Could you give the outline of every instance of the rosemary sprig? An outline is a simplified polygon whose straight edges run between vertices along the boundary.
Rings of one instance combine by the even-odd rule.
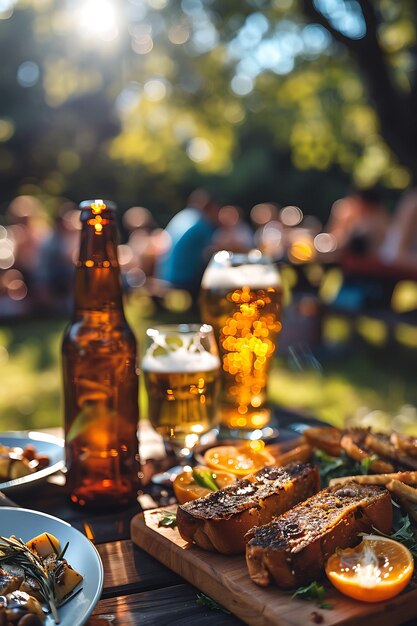
[[[69,545],[68,541],[61,552],[58,552],[55,545],[52,541],[48,533],[45,533],[48,540],[52,548],[52,549],[55,554],[57,558],[57,562],[59,562],[63,560]]]
[[[30,550],[22,540],[14,536],[7,538],[0,535],[0,564],[4,563],[20,567],[25,575],[33,578],[39,584],[39,590],[50,610],[56,624],[59,624],[59,618],[54,593],[54,573],[48,571],[41,559],[38,555]]]

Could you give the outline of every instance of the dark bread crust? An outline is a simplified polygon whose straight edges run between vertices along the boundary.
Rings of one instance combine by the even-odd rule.
[[[283,467],[267,467],[244,479],[239,480],[225,488],[198,499],[179,506],[177,513],[177,526],[182,538],[207,550],[213,550],[225,554],[237,554],[245,551],[245,533],[255,525],[266,524],[275,516],[279,515],[317,491],[319,487],[319,477],[317,468],[302,464],[293,463]]]
[[[246,558],[250,576],[254,582],[261,586],[268,586],[273,579],[280,588],[290,589],[307,584],[321,576],[327,559],[339,548],[352,547],[360,542],[359,532],[372,532],[373,527],[385,533],[389,533],[392,525],[392,506],[390,494],[384,487],[372,485],[360,485],[354,482],[327,488],[266,525],[251,530],[247,535]]]

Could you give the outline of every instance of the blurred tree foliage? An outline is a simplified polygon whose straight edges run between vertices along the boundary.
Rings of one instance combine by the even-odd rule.
[[[206,185],[247,208],[263,200],[301,204],[305,210],[325,217],[330,204],[352,181],[363,186],[377,183],[399,191],[417,177],[416,56],[416,2],[412,0],[136,0],[0,0],[0,182],[1,186],[0,209],[17,193],[36,193],[53,207],[62,195],[76,200],[97,195],[113,196],[122,206],[147,203],[162,224],[183,204],[185,194],[195,185]]]

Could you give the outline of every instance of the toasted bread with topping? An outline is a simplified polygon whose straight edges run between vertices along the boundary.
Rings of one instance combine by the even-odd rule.
[[[255,525],[265,524],[278,515],[315,493],[319,487],[319,477],[317,468],[304,464],[293,463],[283,467],[274,466],[265,468],[218,491],[180,506],[177,512],[177,525],[182,538],[207,550],[217,551],[224,554],[235,554],[245,551],[245,533]]]
[[[246,536],[247,543],[246,556],[249,573],[253,581],[261,586],[268,586],[272,580],[281,588],[288,589],[308,584],[322,575],[326,561],[337,548],[352,547],[360,542],[359,532],[369,533],[374,527],[385,533],[389,533],[392,525],[392,506],[390,494],[384,487],[372,485],[362,485],[353,482],[342,485],[337,485],[323,490],[267,524],[253,529]]]

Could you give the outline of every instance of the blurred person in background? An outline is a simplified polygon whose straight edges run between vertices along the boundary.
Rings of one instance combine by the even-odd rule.
[[[219,226],[219,213],[221,205],[217,199],[213,197],[204,189],[197,189],[190,195],[186,207],[174,216],[165,228],[169,238],[169,248],[156,265],[155,273],[156,277],[164,281],[172,287],[187,290],[194,298],[198,295],[201,279],[211,254],[214,234]]]
[[[244,221],[241,209],[234,205],[225,205],[220,210],[218,215],[219,227],[215,232],[212,241],[213,251],[224,250],[235,252],[246,252],[254,247],[254,235],[250,226]]]
[[[21,272],[25,283],[30,293],[34,283],[36,268],[39,262],[39,256],[41,247],[48,236],[50,229],[40,201],[35,197],[26,195],[22,195],[13,199],[7,210],[6,217],[9,225],[7,229],[8,236],[14,245],[14,261],[13,268]]]
[[[395,211],[390,225],[380,251],[380,255],[381,261],[387,264],[395,264],[417,270],[417,187],[408,191],[401,199]]]
[[[133,255],[129,266],[137,269],[139,268],[143,273],[144,277],[148,277],[153,275],[155,271],[155,266],[162,254],[166,252],[169,241],[168,237],[164,230],[158,227],[154,218],[149,210],[144,207],[135,206],[127,210],[123,216],[123,225],[129,233],[127,244],[130,248]]]
[[[271,252],[268,239],[273,239],[275,243],[279,243],[281,236],[282,225],[278,218],[279,212],[278,206],[272,203],[265,203],[267,202],[254,205],[250,212],[250,219],[252,223],[254,232],[254,243],[255,247],[268,254]],[[275,230],[275,236],[270,237],[266,234],[269,229],[270,233]],[[271,247],[275,247],[273,243]]]
[[[353,313],[363,312],[370,309],[380,309],[389,306],[393,288],[392,281],[388,280],[381,263],[379,255],[389,224],[389,214],[382,202],[379,193],[373,189],[352,192],[349,196],[333,204],[328,227],[328,234],[334,236],[336,248],[333,254],[334,260],[340,262],[343,275],[343,281],[341,287],[334,300],[332,305],[339,309],[347,310]]]
[[[365,189],[361,190],[355,190],[347,196],[335,202],[332,207],[329,220],[325,230],[335,238],[339,256],[348,255],[367,257],[376,257],[387,232],[389,221],[389,214],[382,202],[380,195],[376,189]]]
[[[155,259],[152,247],[151,234],[156,226],[156,224],[150,211],[144,207],[139,206],[135,206],[128,209],[124,214],[122,220],[124,228],[128,231],[129,235],[127,243],[132,253],[132,257],[129,263],[129,267],[137,267],[143,270],[145,275],[149,275],[153,273]]]
[[[169,247],[169,238],[164,229],[158,227],[152,214],[146,207],[135,206],[128,209],[124,214],[122,220],[124,228],[129,234],[127,243],[118,246],[119,263],[121,268],[124,288],[129,291],[139,289],[146,285],[147,290],[154,295],[158,295],[158,287],[153,279],[157,262]]]
[[[36,293],[40,306],[56,313],[68,313],[72,302],[73,278],[75,265],[79,244],[79,212],[75,204],[68,201],[63,203],[54,220],[52,231],[40,247],[35,279]]]

